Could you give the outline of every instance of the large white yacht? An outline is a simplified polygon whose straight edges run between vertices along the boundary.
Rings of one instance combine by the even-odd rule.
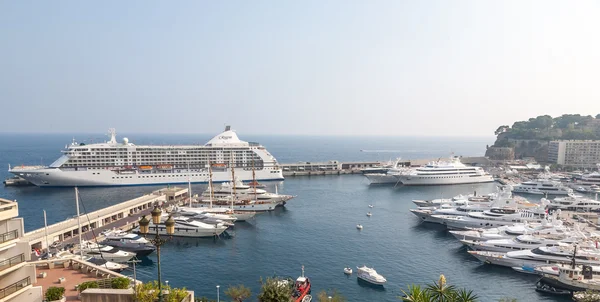
[[[554,209],[558,209],[576,211],[600,211],[600,201],[595,200],[581,196],[571,194],[565,197],[558,197],[553,200],[549,202],[549,208]]]
[[[17,166],[9,168],[10,172],[38,186],[114,186],[185,183],[207,183],[209,179],[209,165],[211,165],[213,182],[222,182],[231,180],[230,171],[232,165],[239,180],[246,181],[253,180],[253,170],[256,180],[283,180],[282,169],[275,158],[260,144],[240,140],[235,132],[228,125],[224,131],[202,145],[135,145],[126,138],[117,143],[115,129],[109,129],[110,140],[104,143],[86,144],[73,142],[65,148],[61,157],[49,166]]]
[[[462,184],[493,182],[494,180],[492,176],[480,167],[465,166],[460,160],[459,157],[452,157],[447,161],[440,160],[433,162],[431,162],[422,167],[416,168],[409,172],[396,175],[399,181],[404,185],[439,185]]]
[[[506,207],[501,208],[494,208],[481,212],[470,212],[465,216],[443,215],[432,215],[432,218],[439,220],[449,228],[454,229],[483,228],[489,228],[526,222],[531,223],[542,223],[545,219],[545,214],[542,207],[534,208],[526,210]]]
[[[536,180],[524,182],[520,184],[513,186],[513,192],[518,193],[524,193],[541,195],[545,194],[550,195],[568,195],[573,193],[572,189],[565,186],[561,183],[557,181],[549,179],[536,179]]]

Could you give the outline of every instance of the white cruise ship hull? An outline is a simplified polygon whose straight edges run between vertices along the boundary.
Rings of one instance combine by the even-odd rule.
[[[65,170],[58,168],[42,168],[38,169],[14,169],[10,171],[12,173],[27,180],[37,186],[44,187],[62,187],[85,186],[128,186],[174,184],[187,184],[189,180],[192,183],[208,183],[209,179],[209,175],[208,171],[177,172],[161,173],[141,173],[137,172],[129,174],[120,174],[114,171],[105,169],[89,169],[81,171]],[[271,168],[255,171],[255,180],[262,181],[283,180],[284,178],[281,169]],[[231,181],[231,171],[213,171],[213,182],[224,182]],[[238,179],[242,181],[250,181],[254,179],[251,171],[240,169],[236,169],[235,174]]]
[[[399,182],[396,176],[388,174],[380,173],[371,173],[363,175],[369,180],[370,184],[395,184]]]
[[[424,175],[398,175],[397,178],[403,185],[448,185],[463,184],[482,183],[493,182],[494,180],[491,175],[456,175],[446,176]]]

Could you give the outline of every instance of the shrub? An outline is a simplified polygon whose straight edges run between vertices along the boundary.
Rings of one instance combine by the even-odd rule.
[[[111,288],[116,289],[126,289],[130,287],[131,281],[129,278],[125,277],[116,277],[118,278],[113,278],[111,281]]]
[[[59,300],[62,299],[63,295],[64,295],[65,289],[64,287],[49,287],[46,292],[45,296],[46,300],[51,301]]]
[[[99,288],[98,282],[96,281],[86,281],[88,282],[84,282],[80,284],[79,283],[78,290],[79,292],[83,292],[85,289],[90,288]]]

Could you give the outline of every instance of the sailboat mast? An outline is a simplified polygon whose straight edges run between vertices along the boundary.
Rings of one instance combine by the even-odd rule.
[[[76,210],[78,227],[79,247],[80,255],[83,259],[82,243],[81,228],[80,218],[79,203],[79,196],[78,187],[75,187],[76,206]]]

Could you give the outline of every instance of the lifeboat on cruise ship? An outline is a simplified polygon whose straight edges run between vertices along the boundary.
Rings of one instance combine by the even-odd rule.
[[[226,168],[226,164],[222,163],[215,163],[211,165],[213,166],[211,167],[220,168]]]
[[[147,165],[145,166],[141,166],[139,167],[141,171],[142,170],[152,170],[152,166]]]
[[[161,170],[168,170],[172,169],[172,165],[158,165],[157,168]]]

